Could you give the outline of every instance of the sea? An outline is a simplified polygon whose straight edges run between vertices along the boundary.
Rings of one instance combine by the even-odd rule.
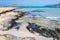
[[[43,17],[41,18],[53,19],[57,20],[58,18],[60,21],[60,6],[18,6],[16,11],[15,9],[14,11],[24,12],[28,12],[26,13],[30,14],[30,16]]]

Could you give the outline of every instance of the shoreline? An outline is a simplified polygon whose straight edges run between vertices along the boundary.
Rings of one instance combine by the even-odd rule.
[[[19,37],[36,37],[37,40],[40,40],[41,39],[41,40],[47,40],[48,39],[48,40],[53,40],[53,38],[48,38],[43,36],[34,35],[33,33],[30,32],[26,28],[27,25],[28,25],[27,23],[23,23],[22,26],[21,25],[19,30],[11,29],[7,31],[0,31],[1,33],[0,34],[10,34],[10,35],[14,35]],[[15,10],[15,8],[11,8],[11,9],[10,8],[3,8],[3,10],[1,12],[5,11],[5,12],[8,11],[8,12],[0,15],[1,18],[0,18],[2,21],[3,23],[6,22],[7,23],[6,21],[7,21],[7,18],[8,20],[16,19],[16,17],[15,17],[16,15],[20,15],[18,13],[15,14],[14,12],[10,12],[13,11],[12,9],[14,9]],[[11,11],[8,11],[8,10],[11,10]],[[0,26],[3,26],[3,25],[0,25]],[[6,9],[6,11],[4,9]],[[4,21],[2,19],[4,19]],[[1,10],[1,8],[0,9]],[[6,16],[4,17],[4,16]],[[9,25],[11,25],[9,24]],[[9,14],[8,13],[9,13]],[[7,24],[8,25],[8,24]]]

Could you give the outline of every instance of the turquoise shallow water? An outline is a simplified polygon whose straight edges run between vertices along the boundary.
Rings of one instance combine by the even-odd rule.
[[[40,16],[46,18],[53,18],[51,19],[56,18],[60,19],[60,6],[21,6],[17,7],[18,9],[14,11],[26,12],[28,12],[28,14],[32,15],[30,16],[35,16],[39,17]]]
[[[29,14],[36,15],[41,15],[45,17],[60,17],[60,8],[22,8],[20,9],[14,11],[16,11],[29,12],[31,13]]]
[[[60,6],[18,6],[18,8],[60,8]]]

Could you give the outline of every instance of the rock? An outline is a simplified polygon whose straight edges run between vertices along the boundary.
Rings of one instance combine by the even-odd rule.
[[[15,37],[13,35],[5,34],[1,35],[0,36],[0,40],[11,40]]]
[[[5,35],[0,35],[0,40],[35,40],[35,38],[33,37],[18,37],[13,35],[7,34],[3,34]]]
[[[10,28],[12,24],[11,25],[11,21],[2,21],[4,22],[0,23],[0,30],[7,30],[9,26]]]
[[[7,30],[13,27],[13,26],[15,22],[14,18],[12,17],[6,18],[8,17],[1,19],[0,22],[0,30]]]
[[[1,14],[0,17],[0,30],[7,30],[13,27],[13,26],[15,22],[15,20],[19,17],[16,17],[20,14],[13,12],[8,12],[4,14]]]
[[[8,40],[6,37],[2,36],[0,36],[0,40]]]

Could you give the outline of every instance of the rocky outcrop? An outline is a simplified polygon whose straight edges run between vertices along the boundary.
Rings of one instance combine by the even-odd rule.
[[[17,16],[20,14],[14,12],[10,12],[14,10],[14,8],[0,8],[1,9],[1,15],[0,15],[0,30],[7,30],[13,27],[14,24],[16,19],[17,19]],[[3,12],[5,12],[4,14],[2,14]],[[3,10],[4,9],[4,10]],[[9,11],[8,11],[9,10]],[[7,11],[8,11],[8,12]]]
[[[5,19],[1,21],[0,22],[0,30],[7,30],[13,27],[13,26],[15,22],[16,21],[14,21],[11,19]]]
[[[15,21],[25,15],[25,12],[12,12],[13,8],[11,11],[5,12],[5,13],[0,15],[0,30],[7,30],[13,27],[16,22]],[[6,11],[7,11],[7,10],[6,9]],[[3,10],[3,12],[4,12],[4,11]]]
[[[17,8],[7,7],[1,7],[0,10],[0,14],[6,14],[4,13],[9,12],[15,10]]]
[[[33,37],[18,37],[13,35],[5,34],[4,35],[0,35],[0,40],[37,40]]]

